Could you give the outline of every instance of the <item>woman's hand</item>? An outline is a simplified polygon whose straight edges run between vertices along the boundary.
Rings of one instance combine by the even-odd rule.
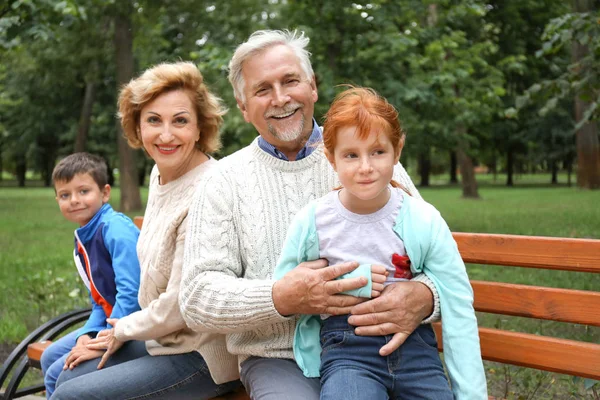
[[[118,340],[114,335],[114,328],[119,320],[110,318],[106,320],[113,328],[100,331],[95,339],[91,339],[87,344],[87,348],[91,350],[106,350],[99,363],[97,368],[100,369],[103,367],[111,355],[115,353],[124,343]]]
[[[102,356],[104,352],[97,350],[92,350],[87,348],[87,344],[92,340],[86,333],[78,338],[76,344],[69,353],[62,370],[71,369],[71,370],[81,363],[85,361],[97,358]]]

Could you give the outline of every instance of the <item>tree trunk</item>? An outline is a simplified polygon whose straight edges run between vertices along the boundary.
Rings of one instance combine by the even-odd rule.
[[[576,137],[577,159],[578,166],[577,171],[577,183],[578,187],[586,189],[600,189],[600,145],[598,137],[597,121],[590,121],[576,131]],[[574,107],[575,111],[575,122],[577,123],[582,120],[586,110],[590,107],[590,103],[581,99],[580,93],[576,94]],[[573,10],[576,12],[588,12],[594,10],[594,1],[590,0],[573,0]],[[576,63],[588,55],[589,51],[588,46],[582,45],[577,41],[574,41],[573,48],[573,58]]]
[[[82,152],[86,150],[86,144],[91,122],[92,113],[95,97],[96,90],[95,83],[87,80],[85,89],[84,100],[81,111],[80,116],[74,151],[77,152]]]
[[[457,159],[460,170],[464,198],[471,198],[476,199],[480,198],[478,192],[478,188],[475,176],[473,161],[467,152],[468,150],[468,146],[463,138],[459,138],[457,149]],[[464,135],[464,128],[458,128],[459,137]]]
[[[551,184],[558,184],[557,176],[558,174],[558,163],[556,160],[552,160],[554,161],[551,161],[551,171],[552,173]]]
[[[429,149],[419,154],[418,164],[418,168],[420,177],[420,186],[424,187],[428,187],[430,183],[429,181],[431,166],[430,154]]]
[[[116,53],[116,67],[117,89],[128,82],[133,76],[134,65],[132,48],[133,38],[131,19],[131,4],[128,0],[118,3],[119,10],[114,19],[115,29],[114,41]],[[121,196],[120,209],[124,212],[139,210],[142,208],[137,172],[136,155],[134,151],[128,146],[125,139],[119,122],[116,123],[118,147]]]
[[[573,163],[571,159],[569,159],[567,164],[568,180],[568,187],[571,187],[572,185],[572,167]]]
[[[512,147],[509,145],[507,149],[507,161],[506,169],[507,177],[506,186],[512,187],[513,185],[514,163],[514,153]]]
[[[50,187],[52,182],[52,173],[54,165],[55,160],[53,156],[50,155],[52,154],[48,154],[43,157],[43,162],[41,174],[43,179],[44,185],[46,187]]]
[[[497,179],[498,168],[497,155],[495,151],[493,154],[493,158],[492,162],[489,167],[493,175],[493,182],[496,183]]]
[[[113,171],[113,167],[111,166],[110,159],[107,155],[103,154],[99,154],[105,161],[107,165],[108,177],[108,183],[110,186],[114,186],[115,180],[115,179]]]
[[[26,159],[24,155],[20,154],[16,156],[16,174],[19,188],[20,187],[25,187],[26,171]]]
[[[450,184],[456,184],[458,183],[457,172],[457,161],[456,152],[454,151],[450,151]]]
[[[138,183],[140,187],[143,187],[145,183],[146,171],[146,163],[145,158],[141,164],[141,168],[138,168]]]

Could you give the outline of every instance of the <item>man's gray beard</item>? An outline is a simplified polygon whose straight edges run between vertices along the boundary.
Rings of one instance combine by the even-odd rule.
[[[267,123],[268,127],[269,133],[278,139],[287,142],[299,142],[303,140],[302,135],[304,129],[305,121],[304,115],[303,114],[299,125],[295,128],[288,129],[282,132],[278,132],[269,122]]]

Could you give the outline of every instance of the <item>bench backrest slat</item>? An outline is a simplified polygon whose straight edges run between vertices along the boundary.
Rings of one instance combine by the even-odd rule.
[[[600,273],[600,240],[523,236],[509,235],[462,233],[456,232],[452,234],[457,243],[463,260],[467,263],[487,264],[563,270]]]
[[[474,290],[475,297],[474,306],[477,311],[565,322],[600,326],[600,292],[540,287],[532,286],[471,280],[471,284]]]
[[[479,328],[479,333],[483,358],[487,360],[510,364],[593,379],[600,379],[600,344],[589,343],[530,334],[506,331],[488,328]],[[441,325],[435,322],[434,327],[438,341],[438,348],[443,351]]]

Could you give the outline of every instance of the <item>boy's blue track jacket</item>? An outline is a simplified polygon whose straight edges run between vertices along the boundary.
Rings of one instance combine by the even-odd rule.
[[[90,317],[78,333],[78,337],[84,334],[95,333],[111,327],[106,321],[107,318],[120,318],[140,309],[138,302],[138,291],[140,283],[140,268],[136,250],[136,246],[139,234],[139,230],[128,217],[113,210],[107,202],[85,226],[75,230],[75,243],[74,258],[79,273],[90,294],[92,309]]]

